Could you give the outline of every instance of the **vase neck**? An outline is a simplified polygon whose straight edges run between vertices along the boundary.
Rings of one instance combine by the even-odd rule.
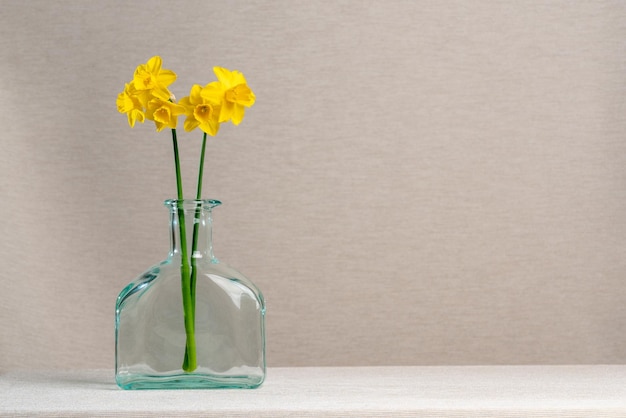
[[[215,200],[166,200],[165,205],[169,208],[170,224],[170,257],[182,257],[185,253],[188,260],[193,259],[204,259],[213,262],[218,262],[213,253],[212,236],[212,210],[222,203]]]

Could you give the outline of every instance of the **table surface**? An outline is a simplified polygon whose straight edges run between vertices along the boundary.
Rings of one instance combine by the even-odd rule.
[[[580,365],[576,366],[469,366],[269,368],[265,383],[260,388],[251,390],[173,390],[125,391],[116,387],[112,370],[45,371],[27,370],[0,373],[0,416],[43,416],[62,417],[85,416],[124,416],[283,417],[335,416],[346,417],[414,416],[435,417],[626,417],[626,365]]]

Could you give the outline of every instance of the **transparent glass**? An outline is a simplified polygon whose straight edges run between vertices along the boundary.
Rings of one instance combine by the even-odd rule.
[[[213,254],[212,239],[212,210],[221,203],[215,200],[169,200],[164,203],[170,211],[170,251],[166,260],[150,268],[122,290],[116,303],[116,383],[124,389],[256,388],[264,381],[266,370],[265,362],[264,299],[258,288],[239,272],[218,260]]]

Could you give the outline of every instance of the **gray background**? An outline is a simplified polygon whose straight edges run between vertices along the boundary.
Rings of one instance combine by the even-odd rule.
[[[139,273],[165,257],[168,249],[166,199],[176,195],[169,131],[155,133],[152,123],[129,128],[125,116],[116,112],[115,100],[137,65],[158,54],[179,78],[170,88],[180,99],[193,84],[213,81],[213,65],[242,70],[258,99],[240,126],[227,125],[209,144],[205,173],[205,196],[225,202],[215,213],[215,254],[250,277],[266,295],[268,365],[273,366],[574,363],[623,363],[626,359],[626,259],[626,83],[626,3],[621,1],[299,1],[1,1],[0,6],[0,264],[0,370],[28,367],[112,367],[114,356],[114,306],[117,293]],[[201,135],[179,132],[187,194],[193,193]]]

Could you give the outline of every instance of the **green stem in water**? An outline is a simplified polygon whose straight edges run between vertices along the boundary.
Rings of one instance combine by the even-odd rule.
[[[181,258],[181,281],[184,317],[184,323],[186,334],[186,350],[183,365],[183,369],[187,372],[191,372],[195,370],[197,366],[196,354],[195,331],[195,317],[193,309],[194,304],[191,293],[191,280],[190,267],[187,248],[184,208],[179,207],[178,211],[180,234]],[[183,195],[182,180],[176,130],[172,128],[172,134],[176,174],[178,200],[182,205]]]
[[[191,308],[192,314],[195,319],[195,312],[196,300],[197,260],[194,256],[197,250],[199,234],[199,221],[201,210],[201,203],[200,206],[196,208],[195,213],[194,226],[192,240],[191,273],[190,282]],[[201,200],[202,196],[202,184],[204,163],[204,159],[206,147],[207,134],[204,132],[200,159],[198,179],[197,185],[196,200]],[[185,351],[185,365],[188,361],[188,350]]]

